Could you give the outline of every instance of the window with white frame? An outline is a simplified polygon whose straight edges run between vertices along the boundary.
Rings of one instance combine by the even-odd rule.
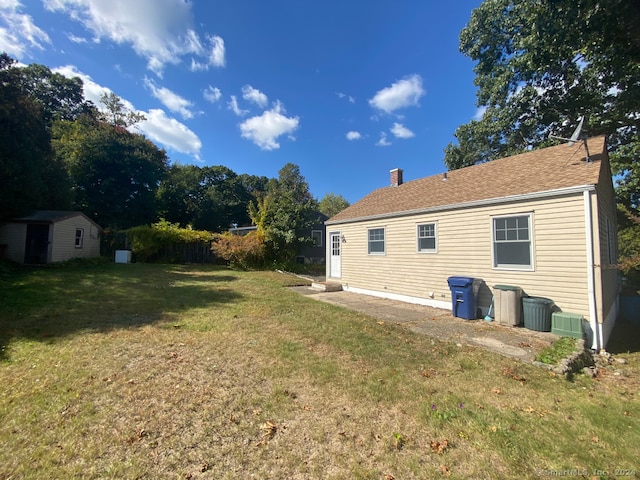
[[[368,230],[368,254],[385,254],[385,228],[373,228]]]
[[[418,252],[436,252],[436,223],[417,224],[417,248]]]
[[[312,230],[311,235],[311,237],[313,241],[313,246],[316,247],[322,247],[323,245],[323,234],[322,230]]]
[[[522,215],[493,217],[493,267],[500,268],[526,270],[533,270],[533,256],[532,241],[531,214],[526,214]]]
[[[80,228],[77,228],[75,234],[75,248],[82,248],[83,246],[84,233],[84,229]]]

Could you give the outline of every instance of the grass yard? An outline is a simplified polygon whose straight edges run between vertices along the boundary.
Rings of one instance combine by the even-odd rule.
[[[341,308],[310,299],[284,288],[293,278],[270,272],[237,272],[215,267],[130,264],[106,264],[0,273],[0,479],[243,479],[247,478],[298,479],[539,478],[552,475],[591,478],[640,478],[640,354],[636,345],[624,357],[628,363],[613,365],[594,381],[578,374],[571,382],[550,372],[472,347],[443,343]]]

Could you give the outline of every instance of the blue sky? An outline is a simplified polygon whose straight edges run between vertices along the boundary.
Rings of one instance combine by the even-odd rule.
[[[469,122],[477,113],[472,62],[458,52],[459,33],[481,1],[383,0],[352,1],[256,0],[0,0],[0,48],[24,64],[39,63],[69,76],[80,76],[85,83],[85,97],[97,104],[102,93],[112,91],[148,118],[138,128],[160,147],[165,149],[171,162],[201,165],[224,165],[236,172],[275,177],[287,161],[298,165],[316,199],[335,192],[353,203],[375,189],[389,184],[389,169],[403,168],[405,181],[444,172],[444,150],[457,126]]]

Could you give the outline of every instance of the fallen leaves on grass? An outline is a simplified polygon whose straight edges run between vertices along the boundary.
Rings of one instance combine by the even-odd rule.
[[[503,367],[502,372],[503,375],[511,378],[514,380],[524,383],[527,382],[525,378],[515,373],[511,367]]]
[[[435,441],[431,441],[430,444],[431,449],[434,453],[441,454],[450,446],[448,439],[445,439],[441,442]]]
[[[437,373],[435,369],[433,368],[429,368],[428,370],[423,368],[421,372],[421,374],[423,377],[430,378],[436,374]]]
[[[451,473],[449,469],[446,465],[441,465],[440,468],[441,472],[447,477],[451,475]]]
[[[263,433],[262,439],[255,445],[257,446],[263,445],[274,436],[278,429],[277,425],[270,421],[266,421],[268,422],[263,423],[260,428],[262,429]]]
[[[141,428],[137,430],[136,434],[135,434],[131,436],[127,439],[127,443],[132,444],[148,435],[148,432],[143,428]]]

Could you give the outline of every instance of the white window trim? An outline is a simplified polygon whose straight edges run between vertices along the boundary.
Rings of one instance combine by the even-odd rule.
[[[534,221],[534,214],[531,212],[519,212],[507,214],[496,215],[490,217],[491,247],[491,255],[492,269],[495,270],[520,271],[535,271],[535,254],[534,233],[533,229]],[[528,217],[528,223],[531,265],[497,265],[495,255],[495,219],[505,218],[520,217],[524,216]]]
[[[416,224],[416,252],[420,254],[434,254],[438,252],[438,226],[436,221],[432,221],[430,222],[423,222]],[[420,238],[419,234],[420,230],[420,226],[424,226],[425,225],[434,225],[434,233],[435,247],[432,249],[428,249],[420,250]]]
[[[75,248],[80,249],[84,248],[83,247],[84,241],[84,229],[82,228],[76,228],[75,231],[75,236],[74,240],[75,244]],[[78,232],[80,232],[80,236],[78,238]]]
[[[382,256],[386,255],[386,227],[369,227],[371,228],[367,228],[367,251],[368,255],[375,256]],[[381,252],[371,252],[370,249],[370,243],[369,234],[371,230],[382,230],[383,232],[383,251]]]
[[[319,243],[317,243],[313,246],[316,247],[323,247],[324,243],[323,242],[323,232],[324,231],[315,229],[311,231],[311,235],[313,239],[314,232],[315,233],[319,233],[320,239]]]

